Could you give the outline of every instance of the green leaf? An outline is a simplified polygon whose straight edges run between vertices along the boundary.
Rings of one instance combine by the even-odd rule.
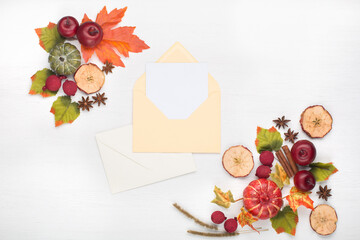
[[[215,199],[212,200],[212,203],[214,203],[225,208],[229,208],[231,204],[235,202],[233,198],[233,196],[230,190],[229,191],[225,193],[221,191],[221,189],[216,186],[215,185],[214,192],[216,196]]]
[[[293,212],[293,211],[289,206],[284,207],[282,211],[281,209],[276,216],[270,219],[272,226],[278,234],[285,232],[287,233],[295,236],[297,223],[298,223],[298,216],[297,211]]]
[[[45,90],[44,92],[42,88],[45,86],[46,80],[49,76],[55,74],[54,72],[49,69],[45,68],[42,70],[37,71],[31,78],[32,82],[32,84],[29,93],[29,94],[34,95],[39,94],[44,97],[56,96],[54,95],[56,95],[58,91],[53,91]]]
[[[53,104],[50,112],[54,114],[55,116],[55,126],[57,127],[63,124],[64,123],[71,123],[80,115],[79,104],[75,102],[71,102],[71,98],[68,96],[61,96],[57,98],[57,99]]]
[[[329,163],[325,163],[317,162],[309,165],[310,169],[311,167],[310,171],[314,176],[317,182],[328,180],[329,176],[337,172],[338,170],[331,162]]]
[[[58,32],[56,24],[50,22],[47,27],[34,29],[39,38],[39,43],[42,48],[45,49],[46,52],[50,52],[50,51],[55,45],[59,43],[63,43],[65,40]]]
[[[282,166],[281,166],[277,163],[276,162],[275,168],[275,172],[271,173],[270,176],[271,180],[275,182],[280,189],[284,187],[284,185],[289,185],[290,183],[289,179],[285,171]]]
[[[273,127],[269,129],[266,129],[259,127],[257,129],[257,137],[255,143],[258,153],[260,153],[263,151],[278,151],[281,147],[283,143],[283,139],[281,138],[281,134]]]

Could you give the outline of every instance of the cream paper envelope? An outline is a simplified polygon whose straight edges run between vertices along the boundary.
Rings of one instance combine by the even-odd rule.
[[[105,171],[110,187],[112,193],[115,193],[135,188],[157,182],[196,171],[196,168],[191,153],[132,153],[132,125],[128,125],[123,127],[97,134],[96,139]]]
[[[209,73],[208,78],[208,98],[186,119],[168,119],[151,100],[146,95],[146,76],[145,72],[136,82],[133,89],[133,152],[174,152],[183,153],[187,152],[196,153],[220,153],[221,147],[221,136],[220,119],[221,113],[220,108],[221,102],[220,87],[214,78]],[[179,43],[176,43],[156,62],[161,63],[193,63],[198,61]]]

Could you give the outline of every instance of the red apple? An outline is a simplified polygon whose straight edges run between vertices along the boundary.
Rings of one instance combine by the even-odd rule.
[[[66,38],[70,38],[74,37],[76,33],[79,26],[79,24],[77,20],[73,17],[71,16],[68,16],[61,18],[57,24],[57,28],[60,35]]]
[[[87,47],[92,48],[99,44],[101,41],[103,37],[103,31],[100,25],[95,22],[83,22],[79,27],[77,31],[77,37],[79,41],[83,46]]]
[[[291,153],[292,157],[297,164],[304,166],[308,165],[313,162],[316,156],[316,149],[314,145],[314,144],[307,140],[299,140],[292,146]]]
[[[297,189],[298,189],[305,192],[312,190],[315,186],[316,182],[315,178],[311,172],[304,170],[297,172],[295,176],[294,177],[294,183]]]

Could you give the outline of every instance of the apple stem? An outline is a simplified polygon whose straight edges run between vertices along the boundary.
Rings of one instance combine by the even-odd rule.
[[[98,33],[100,32],[96,29],[97,28],[92,27],[88,29],[90,30],[88,31],[91,36],[93,36],[97,34]]]
[[[68,16],[66,19],[65,25],[66,23],[66,26],[70,26],[70,21]]]
[[[237,202],[243,200],[243,198],[240,198],[236,200],[233,202]]]

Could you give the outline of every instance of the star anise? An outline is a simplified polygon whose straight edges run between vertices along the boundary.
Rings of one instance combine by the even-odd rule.
[[[106,73],[106,76],[109,72],[112,73],[112,69],[114,68],[113,64],[110,62],[106,61],[104,66],[102,67],[102,71]]]
[[[328,189],[327,186],[326,184],[324,188],[321,186],[319,186],[319,191],[316,193],[319,194],[319,199],[321,198],[325,200],[326,202],[328,198],[328,197],[333,196],[330,193],[331,189]]]
[[[298,132],[294,133],[295,132],[290,130],[292,129],[288,129],[288,131],[289,132],[285,133],[284,132],[285,138],[286,136],[285,141],[290,141],[288,142],[294,143],[297,138]]]
[[[82,101],[78,101],[79,105],[79,108],[81,108],[83,112],[85,110],[89,111],[91,107],[92,108],[93,108],[92,103],[93,105],[93,101],[90,101],[89,97],[86,98],[86,100],[83,96],[82,99]]]
[[[108,99],[105,97],[105,93],[99,94],[101,93],[97,93],[96,96],[92,96],[92,97],[94,100],[94,104],[98,103],[98,107],[99,105],[100,107],[101,103],[105,105],[106,105],[105,101]]]
[[[292,120],[286,120],[284,115],[283,117],[282,115],[282,118],[279,118],[275,120],[272,121],[275,123],[276,123],[276,128],[277,126],[280,130],[281,128],[282,126],[284,129],[286,129],[284,128],[289,126],[286,124]]]

